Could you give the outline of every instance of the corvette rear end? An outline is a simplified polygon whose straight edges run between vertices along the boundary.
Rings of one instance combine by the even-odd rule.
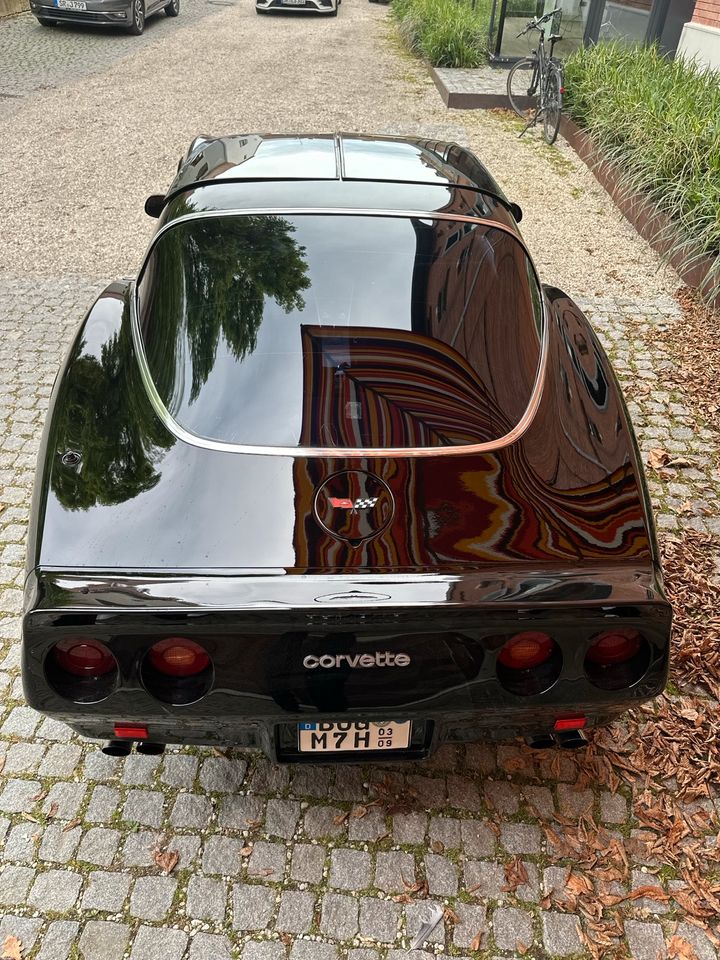
[[[55,388],[36,487],[24,626],[24,678],[30,703],[88,736],[106,738],[112,751],[157,750],[166,742],[231,743],[259,748],[283,762],[425,757],[443,741],[524,735],[536,746],[580,745],[584,730],[660,693],[666,679],[670,623],[641,468],[626,411],[606,356],[581,312],[563,292],[540,285],[516,227],[519,214],[473,156],[453,145],[367,138],[255,138],[196,141],[157,210],[162,220],[137,280],[109,286],[87,316]],[[277,175],[290,162],[294,180]]]

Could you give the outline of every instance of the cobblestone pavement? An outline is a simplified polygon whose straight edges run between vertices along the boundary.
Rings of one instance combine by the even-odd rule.
[[[23,98],[35,92],[53,90],[96,73],[100,73],[119,60],[148,49],[150,45],[167,39],[170,33],[192,27],[198,20],[220,11],[234,0],[182,0],[181,15],[174,21],[160,14],[149,19],[144,34],[138,37],[127,34],[122,29],[92,26],[64,25],[51,29],[42,27],[31,13],[25,13],[0,21],[0,117],[4,117],[22,105]],[[117,110],[122,112],[122,101],[118,96]]]
[[[553,152],[524,139],[502,119],[447,113],[419,68],[378,40],[384,9],[346,0],[329,44],[330,23],[254,17],[249,6],[238,7],[177,33],[202,0],[188,0],[177,24],[159,21],[139,40],[85,31],[80,45],[71,32],[44,32],[25,16],[0,24],[1,89],[22,94],[7,122],[7,139],[39,157],[0,182],[0,389],[0,936],[18,936],[31,960],[429,960],[442,954],[487,959],[583,957],[598,935],[592,917],[565,893],[577,856],[558,854],[557,843],[597,823],[616,852],[598,867],[621,861],[611,890],[624,925],[616,929],[621,955],[647,960],[677,956],[676,934],[692,946],[699,960],[717,960],[714,944],[685,918],[678,865],[662,853],[641,851],[635,808],[646,785],[588,773],[581,756],[564,752],[539,755],[513,744],[446,747],[424,766],[277,768],[258,755],[172,747],[162,758],[134,756],[120,762],[24,705],[18,672],[25,533],[37,445],[54,374],[81,317],[103,284],[135,266],[150,227],[139,216],[142,196],[167,183],[180,151],[197,132],[254,129],[361,129],[466,139],[514,191],[526,208],[525,231],[545,278],[585,295],[582,301],[610,353],[627,394],[643,453],[657,446],[686,458],[690,466],[649,477],[660,529],[674,535],[685,527],[720,534],[718,437],[696,419],[685,398],[663,384],[675,361],[656,345],[654,331],[678,324],[678,307],[654,278],[657,262],[564,149]],[[449,909],[422,951],[408,950],[425,909],[434,901]],[[717,805],[698,803],[707,849],[720,829]],[[276,89],[266,81],[260,30],[273,32]],[[181,90],[158,122],[158,93],[174,75]],[[43,82],[60,85],[43,101],[36,88]],[[56,147],[58,162],[45,151],[37,129]],[[632,897],[647,884],[656,886],[655,897]],[[45,33],[61,41],[49,56]],[[200,74],[176,68],[192,60]]]

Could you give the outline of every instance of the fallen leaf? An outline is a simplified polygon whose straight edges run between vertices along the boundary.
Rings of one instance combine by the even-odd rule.
[[[342,825],[347,819],[350,814],[346,811],[340,813],[333,818],[333,825]]]
[[[670,940],[668,944],[668,957],[672,960],[698,960],[697,955],[692,946],[688,941],[678,935],[674,935]]]
[[[50,819],[54,818],[57,814],[59,810],[59,805],[57,802],[53,802],[50,807],[47,813],[47,818]]]
[[[477,932],[472,941],[470,946],[470,950],[477,951],[480,949],[481,944],[484,934],[482,930]]]
[[[354,807],[351,813],[352,818],[360,819],[366,816],[368,812],[368,807],[363,805],[359,805]]]
[[[273,868],[266,867],[258,870],[249,870],[248,873],[249,876],[253,876],[266,877],[272,875],[274,872]]]
[[[516,947],[517,950],[520,955],[524,955],[528,952],[529,946],[521,942],[517,942]]]
[[[411,904],[415,902],[412,897],[408,894],[400,894],[392,897],[392,900],[397,903],[407,904]]]
[[[438,840],[434,840],[431,844],[431,848],[434,853],[439,854],[444,853],[445,848],[443,843]]]
[[[47,789],[40,789],[36,794],[31,797],[31,801],[35,803],[40,802],[47,797],[48,793]]]
[[[450,922],[451,924],[456,925],[460,922],[458,915],[449,907],[445,907],[444,910],[443,915],[446,921]]]
[[[3,960],[23,960],[23,947],[21,941],[13,935],[7,935],[3,942],[3,951],[2,956]]]
[[[3,770],[5,765],[6,760],[6,756],[4,756],[6,755],[0,756],[0,774]]]
[[[176,851],[156,851],[153,856],[153,859],[156,865],[162,869],[164,874],[168,875],[173,871],[179,860],[179,853]]]
[[[648,461],[648,466],[653,469],[657,470],[666,465],[670,461],[671,457],[667,450],[660,448],[654,448],[649,451]]]
[[[77,818],[68,822],[61,832],[66,833],[78,826],[82,823],[82,818]]]
[[[250,845],[246,846],[245,846],[240,849],[240,855],[243,856],[248,856],[252,853],[253,847]]]

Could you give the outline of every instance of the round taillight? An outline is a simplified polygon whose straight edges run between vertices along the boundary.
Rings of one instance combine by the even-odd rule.
[[[637,655],[642,645],[642,636],[637,630],[626,628],[608,631],[601,634],[593,641],[586,654],[587,660],[597,665],[606,666],[627,662]]]
[[[116,661],[110,650],[100,641],[94,638],[78,637],[67,637],[59,641],[53,648],[53,653],[56,665],[69,675],[91,679],[102,677],[116,669]]]
[[[152,667],[160,673],[170,677],[190,677],[198,675],[208,668],[210,664],[210,657],[203,647],[194,641],[186,638],[178,637],[168,637],[154,644],[150,649],[148,655]]]
[[[502,648],[498,657],[499,663],[510,670],[519,670],[528,669],[539,666],[549,660],[553,653],[555,645],[553,639],[547,634],[537,631],[526,631],[512,637]]]

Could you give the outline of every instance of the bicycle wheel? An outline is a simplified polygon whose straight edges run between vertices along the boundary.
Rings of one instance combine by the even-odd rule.
[[[533,57],[520,60],[509,71],[507,81],[507,94],[512,108],[517,115],[526,119],[537,112],[538,100],[538,60]]]
[[[543,126],[544,136],[548,144],[552,145],[557,137],[561,120],[562,102],[562,76],[560,67],[556,63],[550,62],[548,66],[544,93],[543,114]]]

